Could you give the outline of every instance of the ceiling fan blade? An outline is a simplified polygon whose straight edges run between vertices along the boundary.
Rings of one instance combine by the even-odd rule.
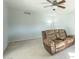
[[[67,1],[63,0],[59,2],[57,3],[60,4],[61,4],[66,2]]]
[[[47,5],[49,6],[44,6],[44,8],[54,6],[52,5]]]
[[[48,1],[50,3],[51,3],[53,2],[49,0],[45,0]]]
[[[63,9],[67,7],[61,6],[58,5],[58,7],[63,8]]]

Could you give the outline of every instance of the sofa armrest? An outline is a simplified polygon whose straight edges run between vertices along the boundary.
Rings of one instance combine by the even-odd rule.
[[[49,46],[51,46],[55,45],[55,42],[52,40],[47,39],[43,40],[43,43]]]
[[[55,42],[47,39],[43,41],[43,43],[45,48],[51,55],[55,53],[56,51],[56,46]]]
[[[70,37],[75,39],[75,35],[67,35],[67,37]]]
[[[42,31],[42,36],[43,40],[46,39],[46,32],[44,31]]]
[[[71,35],[67,36],[67,37],[65,41],[67,45],[66,44],[67,47],[73,45],[75,42],[75,37]]]

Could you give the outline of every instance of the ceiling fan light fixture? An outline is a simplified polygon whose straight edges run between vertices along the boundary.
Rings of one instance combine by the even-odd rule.
[[[57,8],[57,6],[53,6],[53,10],[54,12]]]
[[[56,9],[53,9],[54,12]]]

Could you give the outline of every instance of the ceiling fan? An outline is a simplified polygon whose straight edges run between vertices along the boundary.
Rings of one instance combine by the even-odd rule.
[[[44,8],[49,7],[50,7],[54,6],[59,7],[63,9],[67,7],[59,5],[62,4],[66,2],[65,0],[64,0],[57,2],[57,0],[45,0],[51,4],[52,5],[44,6]],[[52,10],[55,11],[55,8]],[[45,4],[46,4],[46,3],[45,2]]]

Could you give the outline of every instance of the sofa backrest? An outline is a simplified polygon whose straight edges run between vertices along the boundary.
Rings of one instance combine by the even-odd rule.
[[[63,29],[56,29],[55,32],[57,39],[65,40],[67,36],[66,31]]]
[[[54,30],[46,30],[46,35],[47,39],[55,40],[56,39],[56,35]]]
[[[67,35],[64,29],[50,29],[52,30],[48,30],[44,31],[46,32],[46,38],[52,40],[58,39],[65,40],[67,36]]]

